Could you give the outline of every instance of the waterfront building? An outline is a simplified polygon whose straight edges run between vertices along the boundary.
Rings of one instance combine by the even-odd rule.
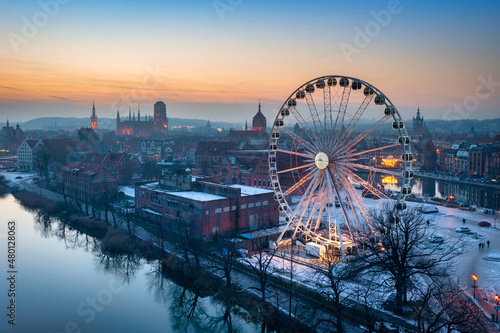
[[[136,184],[135,192],[137,213],[144,218],[162,224],[165,229],[174,231],[180,223],[188,227],[192,235],[207,240],[211,239],[215,236],[255,231],[262,228],[278,226],[279,218],[278,205],[273,199],[273,190],[261,189],[237,184],[229,185],[218,184],[192,177],[189,172],[177,172],[163,175],[158,182],[141,183]]]

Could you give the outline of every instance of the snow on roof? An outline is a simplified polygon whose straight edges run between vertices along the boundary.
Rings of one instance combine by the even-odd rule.
[[[259,188],[248,186],[236,184],[232,185],[229,186],[235,188],[240,188],[242,196],[254,195],[270,193],[274,193],[274,191],[272,190]]]
[[[219,200],[226,199],[226,197],[210,194],[202,192],[192,191],[174,191],[168,190],[159,185],[159,182],[154,182],[141,185],[140,188],[142,188],[159,192],[174,196],[180,197],[193,200],[202,202]]]
[[[183,192],[165,192],[168,194],[185,198],[193,200],[202,202],[219,200],[226,199],[228,199],[226,197],[210,194],[201,192],[189,191],[185,191]]]
[[[146,212],[154,215],[161,216],[162,214],[153,210],[146,208],[141,208],[142,210]]]

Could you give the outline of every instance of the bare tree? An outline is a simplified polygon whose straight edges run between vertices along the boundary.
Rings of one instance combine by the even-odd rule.
[[[223,277],[226,282],[226,287],[231,289],[232,285],[232,281],[231,274],[236,259],[239,255],[236,248],[235,244],[229,237],[218,236],[215,242],[216,246],[212,252],[211,250],[209,264],[207,268],[210,272],[215,273],[219,271],[223,271]]]
[[[361,258],[368,267],[374,272],[385,273],[389,275],[396,291],[396,308],[395,312],[401,314],[404,306],[407,302],[407,293],[412,284],[412,276],[423,275],[432,278],[447,276],[447,270],[450,266],[450,261],[459,254],[455,246],[449,246],[445,248],[433,246],[428,246],[424,242],[431,234],[421,213],[416,209],[411,208],[401,211],[396,209],[395,204],[385,204],[379,212],[372,212],[374,227],[380,232],[379,239],[370,234],[365,234],[367,241],[364,245],[367,251],[361,254]]]
[[[331,313],[334,317],[321,317],[318,321],[315,326],[325,322],[332,324],[339,333],[345,332],[342,313],[344,308],[344,304],[351,292],[348,287],[347,281],[355,276],[353,266],[342,262],[342,258],[331,250],[326,252],[324,256],[320,259],[318,267],[315,269],[317,278],[319,282],[318,291],[328,301],[325,305],[325,313]]]
[[[256,259],[245,259],[245,261],[257,277],[259,284],[259,288],[253,288],[259,290],[261,294],[261,300],[264,301],[266,300],[266,290],[269,278],[274,272],[271,268],[271,264],[276,253],[277,247],[271,250],[266,249],[267,244],[263,240],[259,239],[256,253],[252,257]]]
[[[414,286],[412,296],[408,303],[412,311],[413,318],[417,323],[418,329],[417,333],[460,332],[487,332],[488,329],[484,314],[481,311],[470,299],[460,287],[452,279],[446,278],[441,279],[424,279]]]
[[[42,146],[37,149],[36,149],[33,160],[34,168],[38,173],[40,177],[40,179],[44,179],[47,187],[48,187],[49,183],[49,166],[52,160],[52,158],[49,152],[46,147],[43,145]]]

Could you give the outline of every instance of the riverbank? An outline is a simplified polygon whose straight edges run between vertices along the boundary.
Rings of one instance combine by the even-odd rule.
[[[458,177],[455,177],[447,175],[438,175],[431,173],[415,173],[415,177],[425,178],[430,179],[444,181],[459,184],[472,186],[484,188],[500,191],[500,184],[489,184],[484,182],[476,181],[470,181],[462,180]]]

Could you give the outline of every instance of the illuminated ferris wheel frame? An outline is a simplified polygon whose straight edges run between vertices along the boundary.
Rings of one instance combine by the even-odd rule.
[[[413,177],[412,164],[413,159],[409,137],[400,114],[387,96],[374,86],[362,80],[347,76],[329,75],[316,78],[305,83],[293,92],[283,104],[274,121],[269,146],[269,171],[272,187],[281,212],[285,214],[286,227],[277,241],[278,244],[287,230],[293,231],[292,239],[300,238],[303,240],[339,250],[344,259],[367,232],[375,233],[368,209],[353,183],[358,183],[364,191],[368,191],[381,198],[389,199],[384,193],[354,172],[361,170],[402,178],[402,186],[396,200],[396,207],[400,210],[406,209],[405,198],[412,193],[410,183]],[[360,156],[397,147],[402,147],[402,166],[399,172],[358,163]],[[380,126],[392,119],[392,128],[399,133],[398,142],[360,151],[357,150],[357,145]],[[382,117],[366,129],[356,128],[365,111],[372,103],[379,107]],[[351,93],[360,93],[362,101],[359,105],[353,102],[356,111],[351,114],[348,110]],[[289,195],[297,191],[303,192],[299,202],[292,210],[288,202]],[[286,188],[279,179],[286,175],[290,178]],[[293,132],[284,126],[297,124]],[[314,97],[322,102],[317,106]],[[298,110],[303,101],[306,106]]]

